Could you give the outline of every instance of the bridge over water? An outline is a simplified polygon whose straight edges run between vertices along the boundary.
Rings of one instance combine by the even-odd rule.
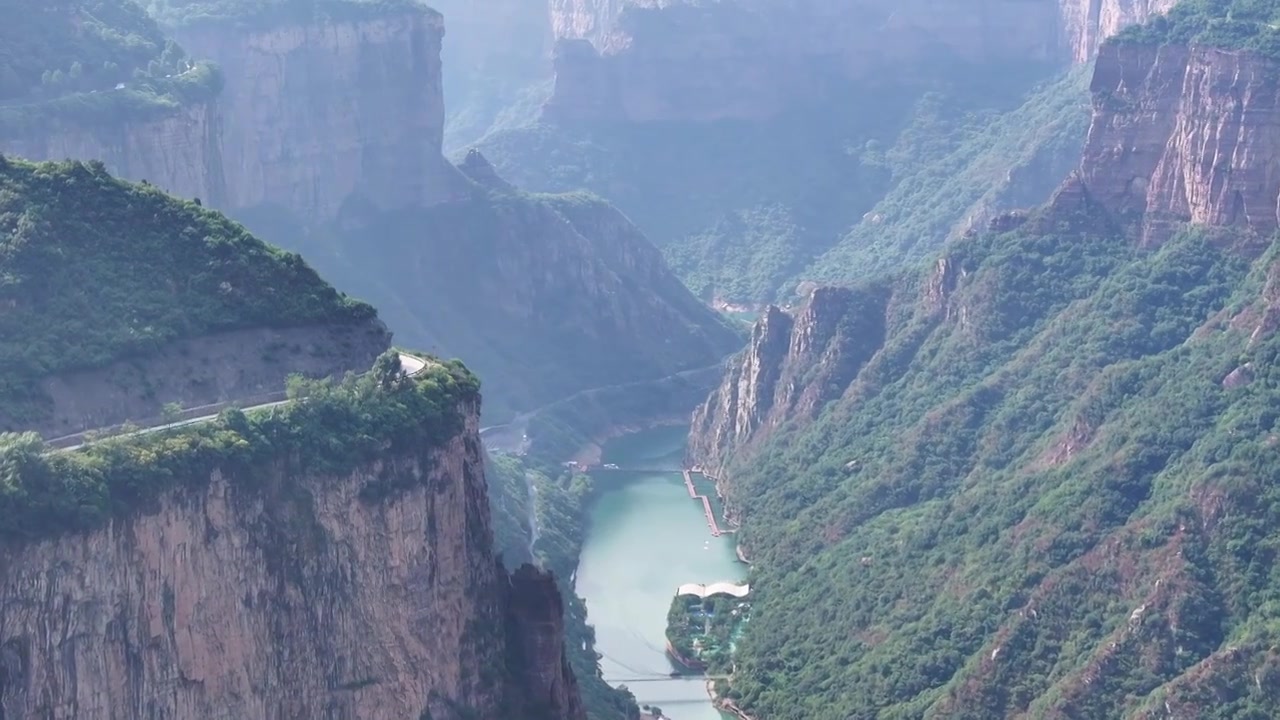
[[[639,682],[682,681],[697,681],[702,682],[718,680],[729,680],[731,676],[725,675],[683,675],[671,676],[638,677],[608,678],[608,682],[612,684],[627,684]]]

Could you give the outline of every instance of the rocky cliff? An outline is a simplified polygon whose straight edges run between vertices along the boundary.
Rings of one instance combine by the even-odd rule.
[[[158,118],[131,120],[114,120],[106,117],[90,122],[59,122],[26,132],[0,133],[0,153],[37,160],[100,160],[115,174],[134,181],[145,180],[183,198],[198,198],[217,207],[226,201],[226,181],[222,167],[223,114],[216,100],[192,104]]]
[[[1129,220],[1147,244],[1163,242],[1180,222],[1249,228],[1265,238],[1278,227],[1277,201],[1280,196],[1280,155],[1273,129],[1280,115],[1280,64],[1254,53],[1206,47],[1112,42],[1101,49],[1092,83],[1094,115],[1080,170],[1091,195],[1113,212]]]
[[[556,91],[544,110],[548,118],[560,121],[607,120],[633,121],[749,119],[768,118],[790,106],[823,97],[850,82],[897,83],[914,81],[922,66],[975,65],[1013,61],[1024,63],[1051,62],[1058,51],[1056,7],[1053,3],[1006,0],[975,0],[967,4],[926,0],[863,3],[851,6],[816,0],[780,5],[750,1],[731,3],[683,3],[625,4],[603,36],[598,30],[613,5],[569,2],[553,7],[553,24],[566,39],[556,48]]]
[[[1093,59],[1103,41],[1128,26],[1146,22],[1156,15],[1166,12],[1175,5],[1178,0],[1057,0],[1061,17],[1062,41],[1073,62],[1083,63]]]
[[[840,91],[840,83],[912,83],[921,73],[957,64],[977,66],[993,63],[1083,63],[1092,59],[1102,40],[1131,24],[1143,22],[1173,6],[1175,0],[970,0],[963,2],[936,0],[836,2],[829,0],[806,0],[783,5],[752,0],[697,4],[678,0],[551,0],[551,20],[556,39],[556,91],[545,112],[553,120],[702,121],[770,117],[789,105]]]
[[[1168,11],[1178,0],[1044,0],[1043,6],[1056,6],[1061,50],[1069,54],[1074,62],[1090,61],[1102,41],[1130,25],[1145,22],[1158,14]],[[660,8],[681,4],[683,0],[549,0],[552,30],[556,39],[585,39],[600,47],[615,39],[611,37],[627,7]],[[875,0],[852,3],[836,3],[829,0],[791,5],[806,12],[820,7],[830,16],[874,6]],[[741,7],[762,6],[766,3],[736,0]]]
[[[226,84],[220,102],[225,118],[222,161],[226,182],[225,207],[236,209],[266,206],[285,209],[301,219],[331,219],[353,197],[387,207],[429,203],[448,196],[456,175],[440,155],[444,122],[440,51],[445,26],[440,14],[424,6],[404,3],[375,13],[351,15],[282,16],[256,22],[187,24],[172,31],[193,56],[212,59],[222,67]]]
[[[625,7],[630,5],[649,6],[657,6],[661,0],[549,0],[549,9],[553,34],[556,39],[583,39],[595,43],[602,43],[613,27],[614,23]]]
[[[384,317],[403,340],[420,347],[438,347],[466,360],[486,381],[487,396],[495,418],[510,411],[524,412],[584,390],[663,377],[713,364],[737,348],[739,337],[729,325],[689,293],[640,231],[609,203],[587,195],[535,195],[519,192],[501,179],[477,152],[461,165],[476,185],[468,198],[414,211],[365,214],[338,243],[352,249],[332,274],[349,273],[352,289],[380,304]],[[386,251],[379,256],[356,255],[368,237],[378,237]]]
[[[119,360],[105,367],[62,372],[42,378],[39,389],[48,397],[49,407],[44,419],[33,423],[29,417],[14,417],[0,409],[0,431],[32,430],[52,439],[127,422],[146,425],[163,418],[165,404],[174,403],[189,409],[233,401],[280,399],[289,376],[328,377],[369,370],[375,358],[390,345],[391,335],[380,320],[373,319],[364,322],[322,326],[241,330],[176,341],[158,348],[155,352]]]
[[[478,432],[478,397],[462,404],[462,430],[442,442],[426,436],[339,474],[300,470],[299,459],[280,455],[249,468],[233,463],[202,477],[188,477],[149,506],[92,531],[0,547],[0,707],[6,717],[165,718],[349,718],[353,719],[584,718],[573,679],[563,662],[559,597],[551,580],[528,567],[509,577],[495,561]]]
[[[1274,614],[1262,598],[1276,579],[1252,574],[1255,543],[1273,541],[1277,494],[1260,489],[1275,475],[1275,427],[1255,413],[1276,403],[1275,245],[1259,257],[1235,244],[1250,232],[1178,233],[1153,250],[1135,246],[1079,178],[1072,178],[1046,208],[1005,216],[953,243],[931,268],[899,276],[884,314],[886,333],[852,380],[838,382],[815,421],[798,411],[770,432],[769,401],[793,390],[784,378],[799,323],[772,312],[758,326],[752,352],[730,370],[693,446],[695,458],[725,465],[721,486],[742,522],[738,540],[750,547],[756,584],[770,589],[752,606],[752,628],[738,647],[731,696],[752,716],[986,718],[1054,717],[1223,718],[1277,713],[1275,642],[1263,619]],[[734,392],[753,399],[748,413],[723,400]],[[790,668],[776,662],[779,646],[794,654]],[[886,684],[873,668],[899,666]]]
[[[853,290],[822,286],[813,291],[805,305],[791,313],[769,305],[754,326],[748,348],[730,362],[720,385],[693,414],[688,453],[690,460],[717,476],[735,453],[763,441],[784,424],[811,421],[827,403],[839,396],[866,362],[884,343],[886,294],[875,288]]]

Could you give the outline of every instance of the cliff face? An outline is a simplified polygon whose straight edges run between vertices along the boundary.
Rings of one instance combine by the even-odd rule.
[[[33,430],[51,439],[130,421],[141,423],[162,418],[164,404],[175,402],[188,409],[234,400],[243,402],[254,397],[272,401],[282,394],[291,373],[314,377],[340,376],[347,371],[363,372],[370,368],[375,358],[390,345],[390,334],[379,320],[349,325],[236,331],[171,343],[147,356],[118,361],[105,368],[70,372],[44,378],[40,387],[52,402],[47,418],[33,424],[29,418],[13,418],[0,409],[0,430]]]
[[[0,658],[0,706],[6,717],[170,718],[419,718],[584,718],[558,642],[559,599],[550,580],[527,567],[510,579],[494,561],[478,430],[478,403],[466,408],[465,430],[443,444],[378,460],[344,476],[300,476],[284,457],[249,478],[218,472],[162,497],[156,508],[85,534],[0,549]],[[409,487],[382,500],[368,501],[360,492],[368,483],[400,480]]]
[[[507,667],[513,669],[513,680],[523,701],[519,707],[530,720],[545,718],[549,720],[575,720],[586,717],[575,678],[564,651],[565,635],[562,597],[554,579],[526,564],[517,570],[509,579],[504,597],[507,644]]]
[[[771,305],[755,324],[748,348],[729,364],[721,384],[694,413],[688,451],[690,459],[718,475],[734,453],[766,439],[784,423],[811,421],[829,401],[839,397],[870,357],[880,348],[885,338],[885,296],[877,291],[823,287],[814,290],[805,306],[791,314]]]
[[[351,248],[342,268],[335,265],[330,275],[349,274],[351,290],[376,302],[399,338],[417,347],[440,348],[467,361],[486,382],[487,409],[496,416],[531,410],[584,390],[660,378],[682,371],[709,366],[736,349],[740,339],[726,322],[692,296],[667,267],[661,255],[623,214],[598,198],[576,195],[529,195],[510,188],[477,153],[461,165],[478,186],[467,199],[402,213],[374,213],[365,217],[337,242]],[[385,250],[377,255],[355,252],[369,236],[379,238]]]
[[[975,0],[966,4],[928,0],[889,3],[880,0],[852,5],[813,0],[785,5],[745,0],[733,3],[624,3],[620,11],[611,3],[567,2],[553,4],[553,27],[564,40],[556,49],[556,91],[544,110],[548,118],[561,121],[618,120],[637,122],[676,120],[760,119],[770,117],[791,105],[819,98],[846,82],[910,82],[921,65],[1049,62],[1057,56],[1057,7],[1054,3],[1007,0]],[[614,23],[600,32],[611,15]]]
[[[929,72],[958,63],[977,65],[992,63],[1083,63],[1092,59],[1102,41],[1125,27],[1167,11],[1177,0],[968,0],[964,2],[934,0],[834,2],[830,0],[805,0],[784,5],[748,0],[703,4],[669,0],[551,0],[551,24],[557,41],[555,94],[545,110],[555,120],[705,120],[770,117],[790,104],[821,96],[839,82],[911,82],[922,66]]]
[[[1102,47],[1093,80],[1094,116],[1081,166],[1082,176],[1092,196],[1113,212],[1137,224],[1144,243],[1164,242],[1177,223],[1188,221],[1204,225],[1246,227],[1266,237],[1278,227],[1277,200],[1280,196],[1280,146],[1272,130],[1280,116],[1280,87],[1277,63],[1252,54],[1204,47],[1156,46],[1110,43]]]
[[[138,122],[107,122],[88,126],[66,124],[0,140],[0,153],[36,160],[101,160],[113,174],[135,181],[145,180],[183,198],[199,198],[214,206],[224,204],[226,183],[222,167],[222,145],[223,115],[216,101],[192,105],[164,118]]]
[[[656,4],[656,0],[647,3],[624,0],[549,0],[549,10],[553,34],[556,39],[583,39],[596,43],[602,42],[612,27],[615,20],[627,5],[640,4]]]
[[[444,29],[442,16],[424,6],[362,19],[318,19],[254,29],[218,24],[193,26],[175,31],[175,36],[193,56],[212,59],[221,66],[227,82],[220,101],[227,119],[223,142],[227,208],[240,209],[266,205],[285,209],[302,218],[331,219],[352,196],[386,207],[432,202],[448,195],[454,174],[440,154],[444,121],[440,53]]]
[[[1128,26],[1145,22],[1158,14],[1166,12],[1176,4],[1177,0],[1058,0],[1061,15],[1063,42],[1073,62],[1083,63],[1093,59],[1103,41]]]

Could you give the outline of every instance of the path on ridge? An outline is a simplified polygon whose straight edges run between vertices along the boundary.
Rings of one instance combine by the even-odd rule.
[[[245,411],[264,409],[285,404],[291,401],[286,397],[286,390],[184,409],[183,413],[199,413],[192,417],[172,422],[163,422],[142,428],[126,435],[142,434],[181,427],[208,421],[216,418],[225,409],[236,406]],[[65,436],[46,440],[45,446],[54,450],[67,451],[78,449],[88,443],[87,436],[99,432],[122,428],[123,424],[106,428],[91,429]],[[410,377],[416,376],[426,368],[428,363],[425,359],[404,353],[399,353],[401,368]],[[238,406],[238,402],[248,402],[253,404]]]

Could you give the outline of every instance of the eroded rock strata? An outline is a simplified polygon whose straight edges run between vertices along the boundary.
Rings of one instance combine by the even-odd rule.
[[[149,508],[114,520],[97,530],[0,548],[0,658],[0,707],[6,717],[165,718],[426,718],[585,718],[572,676],[564,662],[560,598],[551,579],[526,566],[510,577],[495,560],[478,431],[478,399],[463,404],[464,430],[441,444],[424,437],[413,451],[385,456],[338,475],[299,470],[297,460],[283,457],[250,469],[229,467],[185,482]],[[390,494],[365,492],[377,483],[403,488]]]

